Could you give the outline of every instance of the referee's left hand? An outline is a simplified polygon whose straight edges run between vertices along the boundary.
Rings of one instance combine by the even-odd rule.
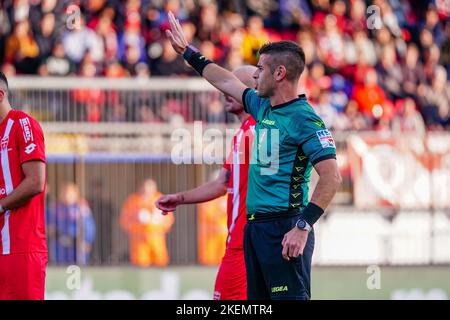
[[[288,261],[292,258],[295,258],[302,254],[306,244],[308,236],[308,231],[301,230],[295,226],[292,230],[285,234],[282,243],[283,248],[282,253],[283,258]]]

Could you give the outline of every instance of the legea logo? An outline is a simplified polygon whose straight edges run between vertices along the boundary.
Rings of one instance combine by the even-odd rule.
[[[2,196],[6,195],[6,189],[4,188],[0,188],[0,196]]]

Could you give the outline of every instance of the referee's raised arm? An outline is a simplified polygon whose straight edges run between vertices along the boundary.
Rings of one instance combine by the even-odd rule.
[[[173,48],[177,53],[182,55],[189,64],[202,76],[215,87],[222,92],[236,99],[240,103],[242,104],[243,93],[247,87],[231,72],[223,68],[204,57],[197,49],[188,43],[182,30],[180,23],[175,17],[172,12],[168,11],[168,17],[170,25],[170,30],[166,30],[166,34],[170,40]]]

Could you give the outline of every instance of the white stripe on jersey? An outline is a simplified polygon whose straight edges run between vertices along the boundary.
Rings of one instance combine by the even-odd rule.
[[[8,152],[8,147],[1,149],[1,165],[5,183],[6,195],[9,195],[13,190],[13,186],[10,169],[9,163]],[[6,255],[10,253],[10,242],[9,225],[9,221],[10,211],[6,211],[4,215],[4,225],[1,231],[2,243],[2,254]],[[8,118],[8,121],[2,141],[9,139],[10,132],[13,124],[14,124],[14,120]]]
[[[7,255],[10,254],[10,244],[9,225],[9,220],[10,212],[9,210],[5,212],[4,217],[4,225],[1,231],[2,245],[2,253],[3,255]]]
[[[239,190],[240,186],[240,157],[239,148],[244,131],[240,130],[238,135],[236,138],[236,143],[233,147],[233,198],[232,221],[229,228],[229,235],[227,241],[228,244],[231,239],[231,235],[234,228],[237,217],[238,217],[240,201],[240,194]]]

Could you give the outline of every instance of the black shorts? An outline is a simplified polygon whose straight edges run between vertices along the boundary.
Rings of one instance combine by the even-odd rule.
[[[282,242],[284,235],[292,229],[300,216],[296,215],[267,221],[248,221],[245,227],[244,240],[244,252],[247,274],[247,291],[249,300],[267,300],[271,299],[296,300],[308,300],[311,296],[310,282],[311,276],[311,263],[314,247],[314,230],[310,231],[307,242],[302,255],[296,258],[292,258],[287,262],[282,256]]]

